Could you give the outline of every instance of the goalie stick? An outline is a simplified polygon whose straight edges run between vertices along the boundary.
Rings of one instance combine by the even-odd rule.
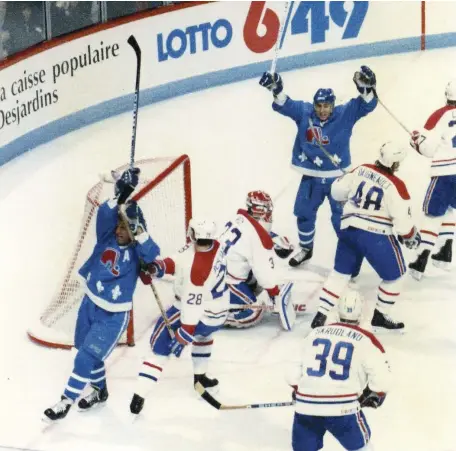
[[[278,407],[291,406],[296,403],[293,401],[280,402],[260,403],[251,404],[235,405],[226,405],[221,403],[217,400],[204,388],[200,382],[197,382],[194,387],[195,389],[205,401],[213,407],[218,410],[233,410],[248,409],[263,408]]]
[[[132,136],[131,140],[130,163],[130,167],[133,167],[135,155],[136,138],[137,124],[138,113],[139,97],[140,77],[141,63],[141,50],[135,37],[131,35],[126,42],[131,45],[136,55],[137,64],[136,65],[136,76],[135,85],[134,102],[133,115]]]

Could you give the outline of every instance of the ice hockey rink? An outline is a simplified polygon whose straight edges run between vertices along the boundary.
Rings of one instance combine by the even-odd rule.
[[[139,331],[135,348],[117,348],[106,363],[110,398],[105,406],[94,412],[79,413],[74,407],[65,420],[45,430],[41,412],[59,399],[72,366],[73,355],[70,351],[46,349],[30,342],[25,332],[38,318],[56,290],[76,240],[87,190],[98,181],[98,175],[128,162],[131,134],[132,114],[123,114],[64,136],[23,155],[0,168],[0,225],[2,284],[0,326],[0,390],[1,396],[0,449],[66,451],[80,450],[109,451],[164,450],[276,451],[291,449],[292,407],[219,412],[198,398],[192,387],[192,366],[188,350],[179,360],[171,359],[158,386],[151,393],[139,418],[132,424],[129,405],[141,357],[148,352],[149,326]],[[191,157],[194,216],[212,217],[223,224],[243,205],[247,191],[265,189],[275,198],[274,230],[297,242],[292,206],[300,175],[290,167],[291,149],[295,135],[295,123],[271,111],[271,95],[253,79],[146,106],[139,111],[137,158],[187,154]],[[454,332],[456,283],[453,273],[431,267],[427,278],[418,283],[409,278],[393,316],[406,322],[407,334],[379,336],[385,346],[394,375],[394,384],[381,410],[365,410],[372,430],[372,443],[376,451],[455,451],[456,339]],[[293,332],[284,331],[274,315],[252,330],[221,330],[216,336],[209,373],[220,380],[219,400],[229,404],[288,401],[292,395],[285,378],[288,366],[296,359],[302,338],[306,335],[314,312],[317,293],[332,266],[336,240],[329,219],[329,207],[325,204],[318,217],[315,253],[311,263],[299,269],[280,268],[284,279],[296,281],[294,302],[307,304],[309,313],[298,316]],[[444,49],[349,61],[283,73],[285,91],[293,98],[310,100],[318,87],[333,87],[339,104],[357,94],[351,76],[364,63],[376,71],[379,97],[410,128],[420,127],[434,109],[443,106],[445,84],[456,75],[456,49]],[[379,104],[375,112],[356,124],[351,144],[354,163],[374,162],[378,147],[389,139],[408,145],[408,136]],[[411,150],[399,173],[407,183],[412,196],[416,220],[419,225],[422,198],[428,182],[428,161]],[[378,278],[365,263],[358,286],[367,299],[365,318],[370,320]],[[327,434],[324,450],[340,450],[340,445]],[[158,285],[165,302],[170,301],[169,287]],[[153,219],[166,228],[167,219],[159,216]],[[146,322],[151,325],[158,312],[157,308]]]

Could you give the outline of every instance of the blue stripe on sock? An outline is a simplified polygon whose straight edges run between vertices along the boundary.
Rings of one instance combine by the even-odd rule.
[[[157,382],[157,378],[153,376],[146,373],[139,373],[139,376],[145,377],[153,380],[156,382]]]

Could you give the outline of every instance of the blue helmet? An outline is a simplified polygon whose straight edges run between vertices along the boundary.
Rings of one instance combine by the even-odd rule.
[[[334,105],[336,98],[334,91],[330,88],[321,88],[319,89],[318,89],[314,96],[313,100],[314,104],[319,103],[329,103]]]

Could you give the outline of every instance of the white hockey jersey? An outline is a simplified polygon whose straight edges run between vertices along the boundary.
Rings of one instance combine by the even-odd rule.
[[[390,369],[383,346],[373,334],[357,326],[343,323],[336,323],[313,329],[305,339],[303,348],[302,359],[289,380],[290,384],[297,387],[296,398],[296,412],[307,415],[322,416],[338,416],[352,414],[360,410],[358,399],[367,385],[375,392],[386,393],[390,384]]]
[[[186,245],[176,256],[164,259],[167,274],[175,274],[174,287],[175,297],[174,306],[181,311],[181,321],[182,325],[196,326],[200,321],[209,326],[219,326],[224,323],[228,314],[229,304],[229,296],[226,283],[226,257],[223,248],[217,240],[210,250],[196,252],[193,244]]]
[[[246,281],[249,275],[250,271],[252,271],[260,285],[266,289],[274,288],[278,284],[277,275],[274,269],[274,255],[272,238],[260,223],[248,214],[245,210],[239,209],[236,218],[232,221],[227,223],[226,228],[220,239],[224,244],[227,255],[227,283],[231,284],[235,284]]]
[[[456,106],[450,106],[448,105],[434,112],[428,119],[424,127],[426,131],[422,134],[427,138],[424,142],[419,145],[419,152],[423,155],[432,159],[431,168],[431,176],[451,175],[456,174]]]
[[[407,235],[411,233],[414,225],[411,214],[410,197],[406,186],[401,179],[384,171],[372,164],[363,164],[334,182],[331,189],[331,195],[337,201],[345,202],[341,222],[341,228],[344,229],[350,226],[379,234],[389,235],[394,233],[393,228],[398,235]]]

